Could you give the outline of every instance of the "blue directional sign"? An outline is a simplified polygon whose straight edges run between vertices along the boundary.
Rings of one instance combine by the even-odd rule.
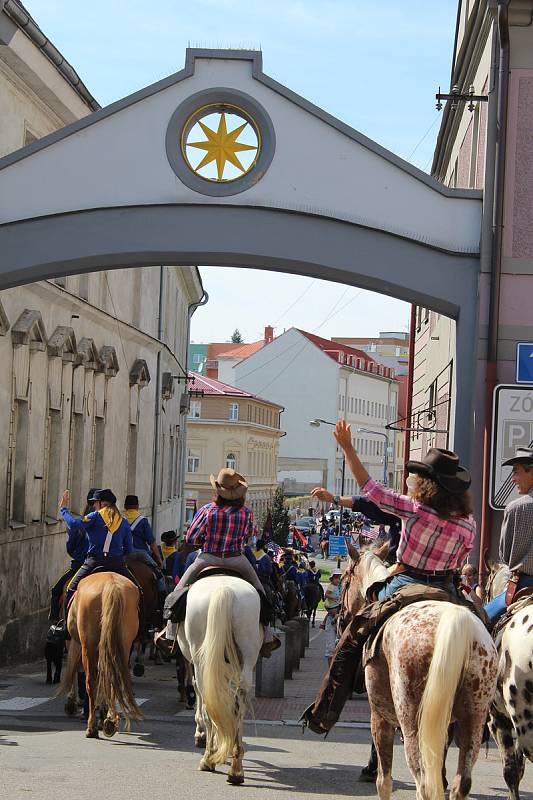
[[[344,536],[329,536],[329,557],[346,556],[348,554],[346,540]]]
[[[522,342],[517,344],[516,369],[516,383],[533,383],[533,342],[526,343]]]

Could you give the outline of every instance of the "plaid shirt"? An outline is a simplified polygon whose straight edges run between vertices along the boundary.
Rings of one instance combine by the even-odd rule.
[[[211,502],[199,509],[192,522],[186,536],[186,541],[197,548],[201,548],[203,552],[218,556],[224,556],[243,552],[246,541],[253,531],[253,512],[245,506],[238,508],[230,506],[217,506],[215,502]]]
[[[500,537],[499,555],[502,562],[509,566],[511,570],[533,575],[533,489],[526,495],[522,495],[514,500],[505,508]]]
[[[402,519],[402,529],[397,554],[397,561],[407,566],[429,572],[445,570],[453,570],[461,567],[472,548],[475,536],[475,521],[471,515],[468,519],[457,517],[447,520],[441,519],[434,510],[406,496],[396,493],[369,479],[363,488],[363,493],[381,508],[394,514]]]

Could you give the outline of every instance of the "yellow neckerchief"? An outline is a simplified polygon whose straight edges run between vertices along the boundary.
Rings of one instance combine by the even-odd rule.
[[[118,529],[122,521],[122,515],[115,513],[114,518],[112,516],[112,509],[108,507],[104,507],[98,511],[109,533],[114,534]]]
[[[262,549],[258,550],[254,550],[254,555],[257,560],[258,560],[264,556],[265,555],[266,555],[265,551]]]
[[[161,544],[161,548],[163,556],[163,559],[166,559],[168,556],[177,551],[177,547],[174,545],[168,545],[162,542]]]
[[[124,512],[124,516],[128,522],[130,526],[140,515],[140,513],[138,509],[126,509]]]

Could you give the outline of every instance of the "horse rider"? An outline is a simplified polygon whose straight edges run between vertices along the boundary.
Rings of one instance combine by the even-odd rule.
[[[319,586],[321,594],[322,600],[324,600],[324,591],[321,582],[322,573],[320,569],[316,567],[316,564],[314,560],[309,561],[309,566],[306,572],[306,583],[315,583]]]
[[[373,523],[380,525],[380,534],[382,526],[389,526],[388,540],[389,542],[389,549],[387,559],[389,563],[395,563],[397,551],[400,539],[401,527],[401,519],[396,515],[385,512],[376,504],[363,495],[351,497],[351,510],[361,514]]]
[[[373,603],[354,616],[342,635],[315,704],[303,714],[314,731],[326,732],[334,725],[347,698],[351,693],[363,646],[371,632],[395,610],[424,597],[424,586],[439,589],[457,597],[452,578],[456,570],[460,569],[473,546],[475,531],[469,488],[471,481],[469,472],[460,465],[457,454],[438,448],[431,448],[422,461],[407,462],[409,497],[386,488],[370,477],[353,447],[350,426],[342,419],[337,423],[334,436],[345,455],[346,462],[364,495],[385,511],[399,517],[403,521],[396,562],[389,571],[389,578],[376,595],[381,603]],[[332,495],[321,487],[312,490],[312,495],[323,501],[329,501]],[[347,507],[352,504],[352,497],[334,497],[334,503]],[[411,591],[395,592],[411,584],[419,584],[420,592],[411,586]]]
[[[172,647],[176,632],[175,624],[170,621],[174,610],[190,584],[208,567],[221,567],[236,573],[253,585],[259,593],[266,612],[271,616],[272,610],[267,600],[264,588],[256,571],[244,553],[246,543],[253,531],[253,511],[245,505],[245,500],[248,484],[242,475],[230,468],[220,469],[218,476],[210,475],[210,481],[214,491],[214,500],[198,510],[187,533],[186,541],[202,551],[191,565],[186,570],[177,587],[166,599],[164,617],[168,620],[165,637],[165,629],[155,636],[154,641],[159,648],[167,652]],[[267,657],[282,644],[273,634],[270,626],[264,625],[264,642],[261,649],[261,655]]]
[[[66,546],[67,553],[71,558],[71,564],[68,570],[62,574],[51,589],[51,601],[49,617],[49,621],[53,625],[58,623],[61,615],[60,603],[65,587],[81,567],[86,558],[89,545],[85,532],[75,527],[67,526],[67,532],[68,536]],[[86,505],[83,516],[85,516],[93,510],[93,503],[91,499],[96,489],[92,487],[87,495]]]
[[[263,584],[271,585],[271,582],[273,574],[273,563],[267,552],[265,550],[265,542],[263,538],[261,538],[256,541],[256,546],[253,554],[256,561],[256,568],[259,578]]]
[[[171,530],[161,533],[161,549],[163,561],[163,571],[165,575],[172,576],[173,566],[177,551],[177,545],[178,537],[176,531]]]
[[[91,498],[94,510],[82,519],[75,518],[69,511],[70,501],[70,493],[67,489],[62,495],[60,513],[69,527],[86,533],[88,541],[88,551],[85,560],[72,579],[68,586],[64,605],[66,622],[70,603],[80,581],[96,571],[115,572],[131,580],[140,591],[140,617],[142,622],[142,591],[134,577],[125,565],[124,556],[133,552],[132,534],[128,523],[120,513],[116,505],[117,498],[110,489],[101,489],[94,492]]]
[[[515,456],[503,462],[502,466],[512,466],[511,479],[518,490],[520,496],[506,506],[500,535],[499,552],[500,561],[509,567],[511,574],[511,579],[507,590],[493,598],[484,608],[492,623],[496,621],[505,611],[507,606],[511,603],[516,592],[533,584],[533,449],[521,447],[515,451]]]
[[[136,559],[141,561],[151,568],[157,580],[159,599],[159,608],[162,609],[166,595],[166,589],[163,571],[163,562],[153,534],[149,520],[139,512],[139,498],[135,495],[127,495],[124,502],[124,517],[128,522],[132,535],[133,550]]]

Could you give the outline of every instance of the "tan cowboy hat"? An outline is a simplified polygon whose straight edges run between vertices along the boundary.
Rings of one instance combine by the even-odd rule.
[[[242,475],[241,475],[234,470],[229,468],[220,469],[218,476],[210,475],[210,481],[213,488],[218,495],[225,499],[232,500],[243,498],[247,492],[248,484]]]

